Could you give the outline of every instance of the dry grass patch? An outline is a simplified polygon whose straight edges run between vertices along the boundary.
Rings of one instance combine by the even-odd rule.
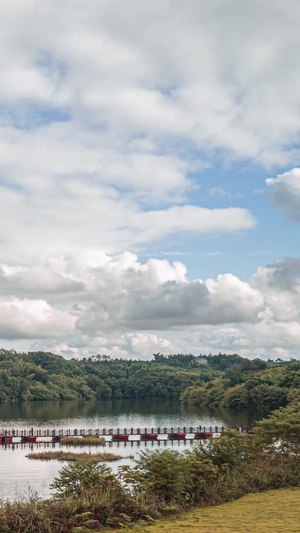
[[[59,440],[60,444],[65,445],[78,445],[82,446],[87,445],[97,445],[95,446],[104,445],[106,440],[102,437],[84,436],[86,437],[64,437]]]
[[[29,453],[26,457],[32,459],[47,461],[53,460],[66,461],[114,461],[120,459],[121,457],[120,455],[116,455],[112,453],[103,453],[93,454],[84,452],[80,453],[59,451],[48,451],[44,452]]]
[[[249,494],[239,500],[213,507],[207,507],[194,510],[177,519],[169,520],[161,520],[152,525],[137,525],[117,531],[152,533],[162,532],[175,533],[182,531],[186,533],[254,533],[300,533],[300,488],[290,488],[270,491],[263,493]]]

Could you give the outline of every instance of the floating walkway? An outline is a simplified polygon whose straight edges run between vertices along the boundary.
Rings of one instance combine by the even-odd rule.
[[[33,443],[52,442],[59,442],[62,438],[69,437],[77,437],[82,438],[88,436],[104,439],[105,442],[118,441],[136,441],[145,440],[149,441],[160,440],[181,440],[206,439],[215,435],[223,434],[227,428],[223,427],[208,427],[199,426],[195,427],[148,428],[112,429],[70,429],[66,430],[62,429],[26,429],[22,430],[18,429],[6,429],[0,432],[0,444],[20,443],[27,442]],[[244,433],[251,433],[253,428],[245,428],[239,427],[238,430]]]

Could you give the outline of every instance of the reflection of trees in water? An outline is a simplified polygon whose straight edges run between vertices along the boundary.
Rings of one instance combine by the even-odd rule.
[[[46,422],[50,420],[55,420],[68,419],[76,417],[86,417],[95,416],[99,411],[98,406],[100,402],[89,402],[67,401],[37,401],[35,402],[24,402],[2,405],[0,407],[0,420],[19,420],[41,422]]]
[[[46,401],[24,402],[0,405],[0,421],[16,420],[33,421],[46,422],[49,420],[57,420],[75,418],[91,418],[95,416],[114,416],[122,414],[136,413],[140,415],[158,414],[175,415],[179,413],[180,408],[177,402],[165,400],[142,400],[116,399],[118,400],[96,401],[89,401],[85,402],[75,401]]]
[[[248,426],[252,423],[262,418],[265,413],[260,413],[256,411],[248,409],[238,410],[230,408],[224,408],[198,407],[181,404],[180,408],[180,412],[183,417],[185,416],[188,417],[192,415],[199,417],[200,420],[204,418],[213,419],[218,419],[222,420],[224,425],[232,426],[237,425],[244,426]]]
[[[218,419],[225,425],[239,425],[246,426],[263,416],[257,412],[248,410],[239,410],[224,408],[215,408],[186,406],[171,400],[156,400],[146,399],[128,400],[117,399],[117,400],[79,402],[80,401],[48,401],[24,402],[0,405],[0,423],[5,425],[11,421],[18,422],[19,424],[23,422],[25,426],[57,421],[63,424],[63,420],[99,417],[115,417],[121,415],[136,414],[139,418],[145,416],[163,416],[168,423],[168,417],[173,417],[177,415],[184,419],[196,418],[200,420],[207,419]]]

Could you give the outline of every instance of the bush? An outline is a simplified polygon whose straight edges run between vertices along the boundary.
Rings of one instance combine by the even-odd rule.
[[[258,443],[262,445],[270,444],[271,445],[280,439],[282,450],[287,450],[293,453],[300,453],[300,402],[296,401],[288,406],[274,411],[271,413],[270,417],[261,420],[258,427],[255,432],[255,437]]]
[[[132,471],[127,471],[126,482],[134,482],[136,493],[144,492],[150,494],[159,500],[167,503],[171,502],[184,505],[200,501],[205,494],[205,485],[212,482],[218,476],[218,469],[208,457],[198,451],[196,447],[189,451],[183,454],[173,450],[156,450],[153,452],[147,451],[142,453],[136,463],[136,468]]]
[[[141,453],[139,458],[136,462],[135,472],[139,475],[136,478],[136,489],[139,491],[148,492],[167,502],[172,501],[181,500],[185,489],[183,456],[175,450],[156,450],[153,452],[147,450]]]
[[[87,494],[95,490],[100,492],[107,487],[109,482],[115,477],[111,475],[111,469],[100,463],[91,461],[86,462],[80,461],[70,465],[64,466],[58,475],[50,486],[51,489],[56,491],[56,496],[61,498],[70,497],[79,497],[86,493]]]

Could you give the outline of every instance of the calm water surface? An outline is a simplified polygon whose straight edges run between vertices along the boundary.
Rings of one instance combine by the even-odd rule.
[[[206,426],[238,425],[247,426],[259,418],[259,414],[252,411],[243,410],[239,411],[226,409],[192,408],[181,405],[175,401],[153,400],[117,400],[102,402],[98,401],[82,402],[70,401],[24,402],[16,404],[0,405],[0,429],[28,429],[32,427],[55,429],[61,429],[118,428],[195,426],[199,425]],[[46,497],[50,494],[49,485],[65,463],[56,461],[46,462],[29,460],[26,456],[30,451],[43,451],[60,448],[59,443],[42,444],[34,444],[0,445],[0,497],[10,499],[17,495],[24,494],[30,490],[39,493],[42,497]],[[191,445],[191,441],[168,441],[166,442],[150,442],[106,443],[105,450],[120,454],[124,459],[115,463],[109,463],[114,472],[119,465],[131,462],[125,456],[136,455],[143,449],[167,448],[183,449]],[[98,447],[84,448],[92,453],[99,451]]]

